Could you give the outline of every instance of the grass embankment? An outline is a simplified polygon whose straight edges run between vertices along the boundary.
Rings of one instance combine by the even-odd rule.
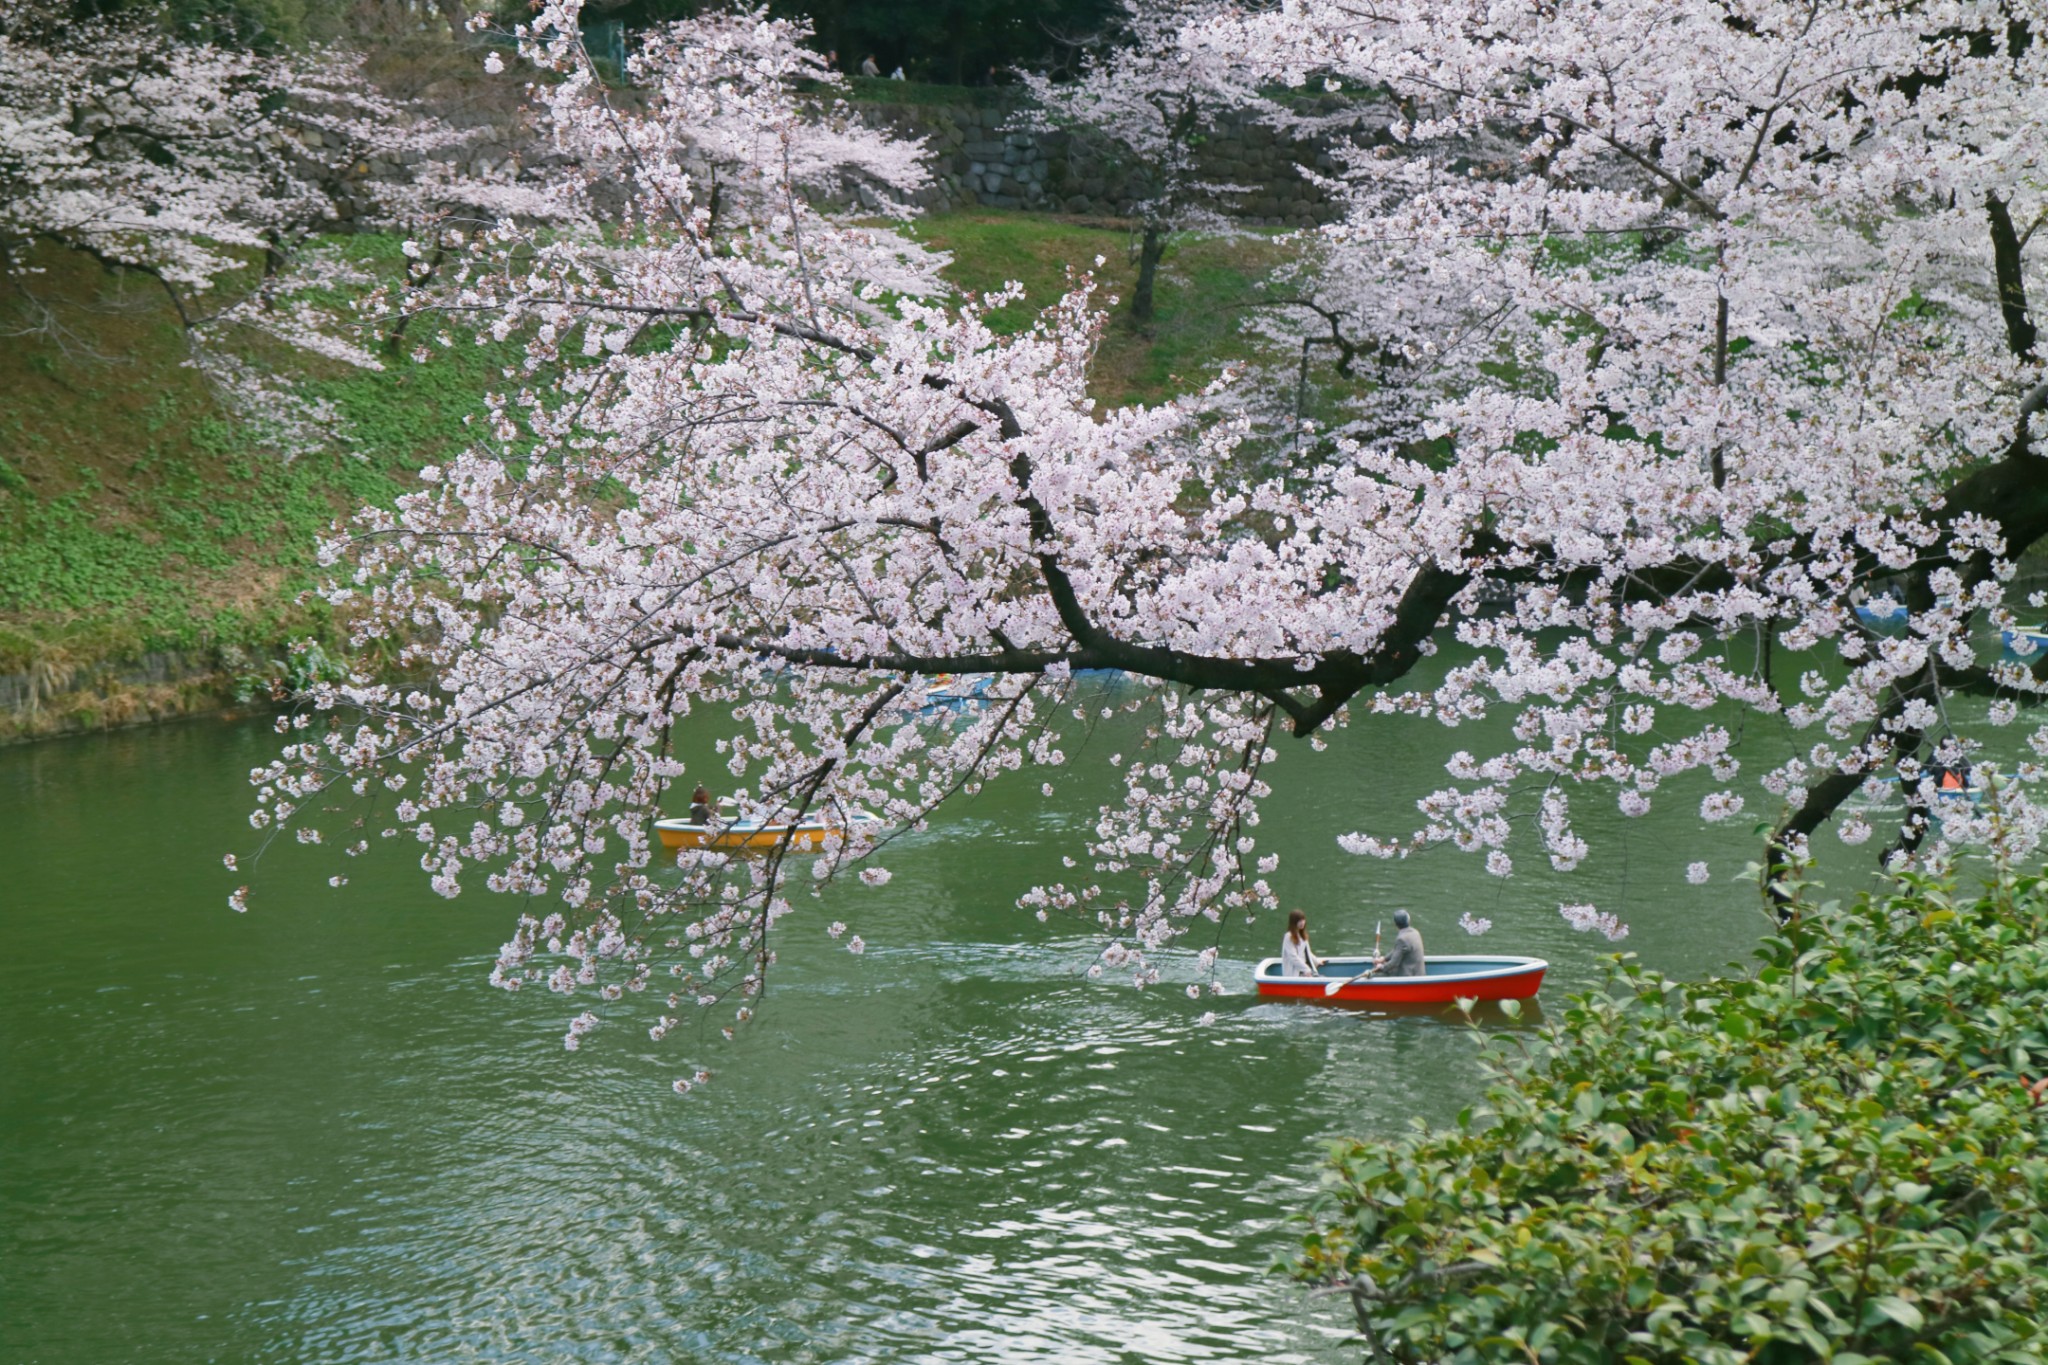
[[[0,736],[89,727],[200,705],[274,668],[284,640],[325,631],[322,604],[298,600],[313,581],[313,546],[322,533],[354,507],[391,501],[420,466],[441,457],[464,438],[463,418],[497,380],[502,359],[463,345],[377,372],[292,355],[300,393],[332,403],[347,420],[348,449],[284,459],[223,407],[207,380],[188,364],[187,341],[168,302],[147,278],[111,276],[83,258],[46,253],[30,286],[57,328],[15,338],[0,354],[0,670],[30,679],[28,704],[0,720]],[[196,679],[146,697],[99,674],[161,650],[204,656],[221,666],[196,668]],[[395,253],[397,243],[367,236],[347,243],[349,254],[371,260]],[[4,300],[12,329],[32,319],[30,304]]]
[[[504,352],[463,344],[369,372],[295,353],[265,356],[307,397],[329,401],[345,417],[349,446],[285,460],[228,411],[194,368],[175,314],[151,280],[110,275],[82,258],[47,253],[30,288],[60,328],[16,337],[0,350],[0,738],[113,724],[210,705],[282,671],[283,642],[330,629],[322,604],[300,598],[315,581],[313,546],[335,521],[363,504],[386,504],[466,439],[464,420],[501,381]],[[1284,248],[1258,237],[1178,244],[1162,270],[1155,323],[1140,331],[1121,312],[1109,323],[1096,363],[1097,396],[1108,404],[1160,400],[1203,382],[1224,362],[1251,354],[1238,325],[1256,280]],[[923,220],[919,237],[954,254],[949,276],[962,289],[987,292],[1015,278],[1027,296],[995,316],[998,329],[1020,329],[1066,289],[1069,268],[1095,268],[1106,292],[1128,296],[1136,271],[1121,227],[1011,212],[965,212]],[[192,677],[120,681],[121,669],[162,650],[199,660]],[[398,252],[394,238],[349,238],[341,248],[362,264],[391,266]],[[0,295],[0,326],[19,332],[39,316],[25,300]]]
[[[1142,328],[1130,322],[1126,303],[1117,304],[1090,373],[1095,396],[1107,405],[1162,401],[1211,379],[1224,364],[1257,356],[1258,340],[1245,335],[1240,324],[1258,299],[1257,282],[1285,259],[1289,248],[1265,235],[1228,239],[1181,237],[1169,250],[1156,291],[1154,320]],[[996,331],[1018,331],[1067,290],[1069,269],[1093,269],[1101,288],[1098,298],[1130,299],[1137,274],[1131,230],[1117,223],[988,210],[933,215],[918,224],[918,238],[954,254],[948,278],[962,289],[987,293],[1014,279],[1025,287],[1025,299],[990,315]]]

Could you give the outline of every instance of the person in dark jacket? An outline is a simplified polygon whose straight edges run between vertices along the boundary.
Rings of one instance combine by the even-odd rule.
[[[1412,927],[1409,913],[1404,909],[1394,911],[1393,919],[1396,929],[1395,941],[1391,951],[1377,959],[1371,975],[1385,977],[1420,977],[1426,974],[1426,960],[1423,942],[1418,930]]]

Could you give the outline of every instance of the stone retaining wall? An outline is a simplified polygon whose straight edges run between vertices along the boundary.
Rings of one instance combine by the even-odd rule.
[[[895,105],[877,103],[860,106],[879,125],[928,140],[937,186],[921,198],[921,207],[937,210],[974,206],[1120,217],[1154,190],[1144,167],[1117,161],[1082,136],[1064,131],[1017,131],[1017,105],[973,106]],[[1241,117],[1226,121],[1198,149],[1201,173],[1216,181],[1247,186],[1249,191],[1222,207],[1250,225],[1301,227],[1331,221],[1339,213],[1326,194],[1302,173],[1302,168],[1328,173],[1336,166],[1326,145],[1289,139],[1273,129]],[[1305,112],[1329,112],[1316,105]]]
[[[155,651],[138,659],[99,663],[80,668],[42,665],[25,672],[0,674],[0,744],[67,734],[113,729],[224,709],[235,704],[237,691],[246,688],[245,668],[261,669],[261,662],[239,650]]]
[[[1017,95],[999,102],[938,105],[862,101],[853,107],[872,124],[926,139],[936,184],[919,198],[919,207],[936,211],[975,206],[1112,217],[1130,217],[1133,205],[1156,191],[1145,165],[1120,160],[1098,140],[1062,130],[1022,131],[1016,127],[1023,103]],[[1208,180],[1247,187],[1217,207],[1251,226],[1305,227],[1333,220],[1339,211],[1302,170],[1329,173],[1336,168],[1326,141],[1292,139],[1243,115],[1226,116],[1199,148],[1199,171]],[[436,156],[482,178],[516,165],[521,178],[535,178],[564,160],[559,152],[532,144],[516,110],[470,107],[459,97],[468,87],[450,81],[423,92],[429,108],[469,135],[465,146]],[[347,165],[335,164],[339,141],[307,129],[294,138],[334,202],[336,226],[347,231],[366,211],[376,183],[405,180],[413,173],[417,154],[376,156]],[[1331,114],[1341,106],[1335,97],[1301,100],[1297,112],[1312,116]],[[879,201],[863,190],[861,198],[873,208]]]

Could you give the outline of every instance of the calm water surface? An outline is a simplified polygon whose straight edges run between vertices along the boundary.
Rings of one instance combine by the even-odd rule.
[[[23,1363],[464,1361],[745,1362],[1356,1360],[1343,1316],[1269,1273],[1291,1237],[1285,1218],[1312,1197],[1321,1142],[1449,1117],[1476,1095],[1475,1034],[1448,1022],[1257,1002],[1250,964],[1277,950],[1277,923],[1224,929],[1224,996],[1197,1004],[1175,983],[1145,992],[1084,978],[1097,945],[1071,925],[1040,925],[1012,902],[1033,880],[1056,878],[1096,794],[1079,774],[1049,803],[1031,778],[997,784],[891,855],[886,888],[841,887],[788,922],[767,1008],[732,1045],[682,1029],[659,1047],[628,1017],[565,1055],[561,998],[493,991],[483,979],[517,909],[476,891],[442,902],[396,846],[365,862],[298,847],[265,859],[250,915],[230,913],[221,852],[248,845],[246,773],[278,743],[266,724],[195,723],[0,751],[0,923],[10,967],[0,1010],[0,1360]],[[1369,947],[1373,920],[1409,904],[1436,952],[1467,948],[1455,918],[1468,907],[1497,925],[1476,947],[1551,957],[1550,1002],[1595,980],[1605,941],[1573,934],[1555,912],[1561,898],[1621,909],[1634,929],[1626,946],[1664,970],[1699,975],[1742,955],[1763,924],[1752,895],[1726,881],[1754,851],[1747,821],[1703,828],[1686,805],[1629,822],[1607,810],[1581,816],[1598,856],[1588,872],[1495,880],[1463,856],[1384,864],[1343,855],[1335,834],[1408,827],[1414,798],[1442,778],[1443,731],[1378,721],[1340,735],[1328,754],[1287,747],[1263,833],[1323,952]],[[719,1074],[704,1092],[678,1099],[667,1081],[702,1061]],[[872,945],[856,958],[820,930],[838,917]],[[1684,862],[1711,858],[1716,882],[1687,886]],[[1114,720],[1088,743],[1128,743]]]

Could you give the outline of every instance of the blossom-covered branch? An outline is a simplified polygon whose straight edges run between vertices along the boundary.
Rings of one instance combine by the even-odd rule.
[[[1812,741],[1761,776],[1765,796],[1816,830],[1845,793],[1933,743],[1960,754],[2021,714],[2016,704],[1969,724],[1947,698],[1982,681],[1971,630],[2014,623],[2014,559],[2048,530],[2035,436],[2044,378],[2010,321],[2038,274],[2017,227],[2043,213],[2044,55],[1973,5],[1746,5],[1742,20],[1640,0],[1504,12],[1491,4],[1299,2],[1273,14],[1218,14],[1176,41],[1224,48],[1256,78],[1337,81],[1385,136],[1361,136],[1338,177],[1349,211],[1313,254],[1317,295],[1399,313],[1377,381],[1402,387],[1311,459],[1248,444],[1226,379],[1196,402],[1099,410],[1087,387],[1102,318],[1086,273],[1027,330],[1004,334],[988,318],[1015,294],[950,299],[914,240],[840,211],[847,179],[914,186],[918,150],[848,121],[796,28],[747,11],[660,34],[634,66],[645,98],[618,102],[586,70],[572,4],[547,4],[520,34],[549,136],[592,178],[571,186],[606,230],[541,232],[508,220],[467,241],[402,306],[441,332],[524,339],[527,355],[466,453],[328,548],[336,609],[422,683],[359,678],[312,701],[360,717],[298,740],[260,774],[259,823],[299,822],[310,803],[384,792],[446,894],[480,868],[493,889],[558,901],[579,957],[571,991],[671,974],[707,1009],[766,980],[769,930],[788,912],[787,861],[700,859],[657,870],[648,825],[685,771],[670,743],[679,726],[715,727],[741,812],[869,808],[816,866],[874,868],[876,837],[1005,772],[1064,767],[1063,717],[1097,709],[1076,671],[1114,667],[1169,684],[1122,703],[1143,715],[1143,750],[1111,758],[1123,782],[1062,883],[1025,892],[1030,908],[1087,915],[1140,982],[1189,923],[1275,904],[1275,859],[1257,844],[1278,722],[1311,741],[1361,708],[1460,725],[1502,713],[1501,739],[1454,755],[1411,829],[1359,832],[1345,847],[1392,858],[1450,844],[1506,876],[1524,836],[1561,872],[1600,854],[1572,814],[1601,799],[1632,816],[1674,798],[1713,823],[1748,809],[1732,713],[1769,714]],[[953,726],[926,723],[912,674],[989,671],[988,703]],[[1890,582],[1908,593],[1909,629],[1887,637],[1857,618],[1857,594]],[[545,980],[541,914],[500,964],[503,985]],[[2010,839],[2039,837],[2041,815],[2018,793],[2000,812]],[[1620,939],[1613,911],[1570,904],[1567,919]],[[2031,685],[2018,668],[1982,675],[2018,694]],[[2007,207],[2011,241],[1987,217],[1988,194]]]

